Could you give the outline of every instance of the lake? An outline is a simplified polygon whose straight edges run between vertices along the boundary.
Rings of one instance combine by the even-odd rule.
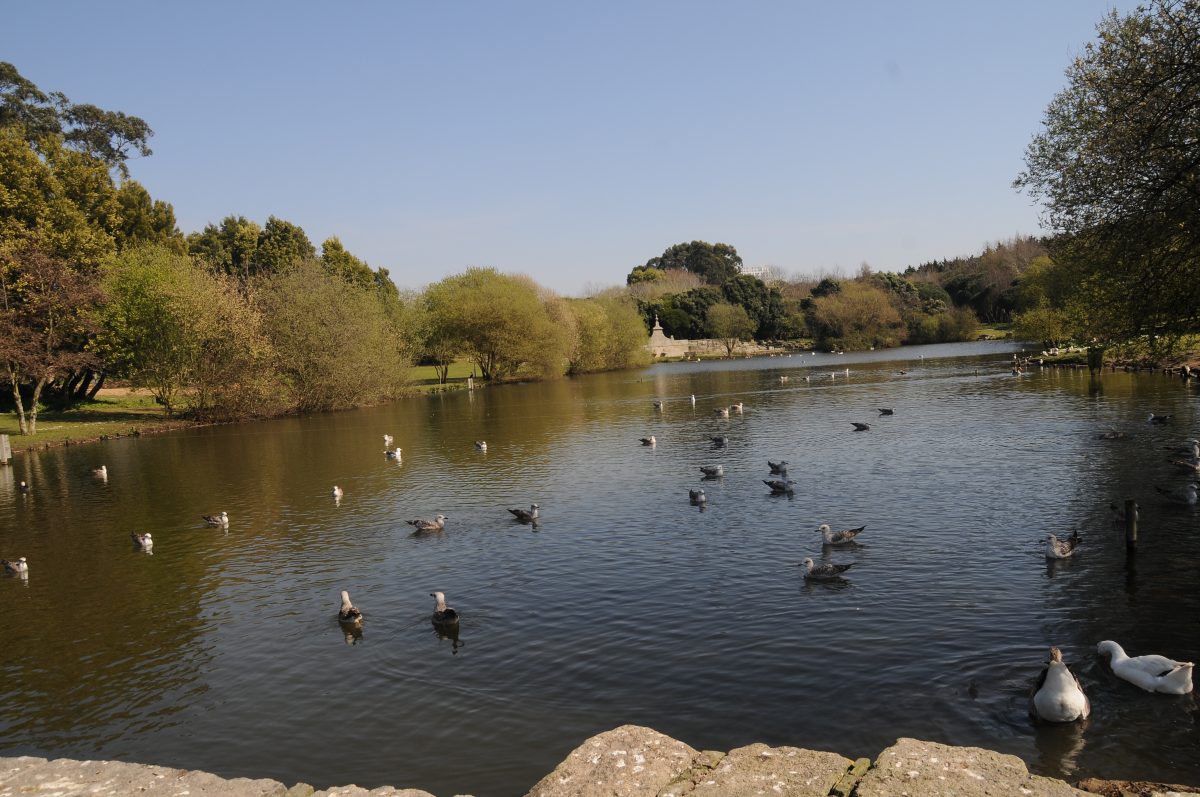
[[[977,343],[720,362],[660,364],[645,370],[435,395],[358,411],[209,428],[31,452],[0,471],[0,558],[28,557],[30,577],[0,579],[0,753],[116,759],[315,784],[393,785],[485,797],[522,794],[585,738],[624,723],[645,724],[701,749],[727,749],[758,741],[871,757],[901,735],[1018,754],[1034,772],[1068,778],[1099,776],[1200,783],[1200,733],[1196,697],[1149,694],[1115,678],[1095,651],[1099,640],[1115,639],[1131,653],[1200,659],[1200,513],[1162,500],[1152,487],[1185,485],[1163,447],[1200,435],[1200,386],[1160,374],[1047,369],[1011,376],[1012,343]],[[1026,715],[1029,690],[1052,644],[1059,646],[1093,701],[1087,725],[1036,727]],[[1141,503],[1140,550],[1130,559],[1108,505],[1130,497]],[[806,583],[797,565],[803,559],[854,564],[843,584]],[[439,635],[429,621],[436,590],[463,615],[457,640]],[[822,548],[816,526],[867,526],[852,550]],[[1074,558],[1048,563],[1043,554],[1046,532],[1085,537]],[[342,588],[366,614],[360,637],[345,634],[335,617]],[[788,460],[794,496],[769,495],[767,460]],[[445,532],[416,538],[404,520],[448,515]],[[506,509],[540,504],[540,526],[520,525]],[[130,532],[153,532],[153,556],[133,549]],[[225,509],[229,530],[205,527],[199,516]],[[401,464],[383,457],[384,432],[404,450]],[[743,401],[745,414],[719,419],[713,409]],[[707,510],[688,505],[688,489],[706,489]],[[702,482],[699,467],[720,463],[726,476]],[[1147,424],[1149,412],[1174,416],[1165,426]],[[1126,433],[1120,440],[1097,439],[1110,426]],[[103,462],[107,482],[90,474]]]

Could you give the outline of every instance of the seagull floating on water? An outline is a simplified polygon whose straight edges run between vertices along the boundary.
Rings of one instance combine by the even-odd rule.
[[[710,439],[716,447],[721,447],[725,446],[728,442],[728,437],[722,435],[720,436],[711,436]]]
[[[894,415],[894,408],[878,408],[878,412],[879,412],[881,416],[889,416]]]
[[[1071,537],[1061,540],[1060,541],[1054,533],[1048,533],[1047,538],[1045,554],[1047,559],[1063,559],[1072,556],[1078,546],[1082,542],[1082,538],[1076,530]]]
[[[27,482],[22,479],[19,483],[19,491],[23,494],[29,494],[31,489]]]
[[[93,477],[103,480],[107,480],[107,470],[106,465],[101,465],[98,467],[93,469],[92,472]]]
[[[689,500],[692,505],[701,505],[706,503],[706,497],[704,489],[689,489]]]
[[[402,449],[398,447],[393,450],[389,449],[385,450],[385,456],[389,459],[393,459],[398,462],[402,462]]]
[[[868,423],[855,422],[851,422],[855,429],[855,431],[869,431],[871,427]]]
[[[507,509],[516,519],[522,523],[529,523],[536,522],[539,518],[539,505],[536,503],[532,503],[529,510],[517,508]]]
[[[150,550],[153,546],[153,541],[150,533],[141,534],[134,532],[131,535],[132,542],[137,546],[143,550]]]
[[[652,436],[640,438],[640,441],[643,446],[656,446],[656,439],[654,435],[650,435]]]
[[[710,478],[723,477],[723,465],[719,464],[714,466],[700,466],[699,468],[705,476]]]
[[[482,440],[478,441],[475,441],[474,445],[476,449],[482,452],[486,452],[488,448],[487,442]]]
[[[340,502],[344,495],[343,489],[336,485],[332,489],[331,494],[335,502]]]
[[[771,473],[779,475],[787,475],[788,469],[788,463],[785,459],[778,462],[773,462],[768,459],[768,465]]]
[[[1038,678],[1030,704],[1030,712],[1035,718],[1051,722],[1070,722],[1088,717],[1091,711],[1090,702],[1083,690],[1078,678],[1072,673],[1062,659],[1061,651],[1056,647],[1050,647],[1050,659]]]
[[[6,559],[0,559],[0,565],[7,573],[19,575],[28,573],[28,567],[26,557],[22,556],[15,561],[10,561]]]
[[[729,407],[721,407],[714,409],[714,413],[719,417],[727,418],[730,417],[730,411]]]
[[[659,411],[663,411],[663,401],[659,400],[655,400],[653,403],[655,409]]]
[[[763,480],[763,483],[769,487],[774,494],[785,494],[790,495],[794,493],[794,487],[795,481],[788,479],[772,479],[770,480]]]
[[[842,564],[827,563],[816,566],[811,558],[806,558],[800,565],[805,571],[805,578],[811,580],[842,580],[842,574],[854,566],[854,563]]]
[[[228,526],[229,522],[229,517],[227,511],[222,511],[218,514],[208,515],[203,515],[201,516],[205,523],[211,526],[217,527],[224,526]]]
[[[1170,414],[1162,415],[1157,415],[1152,412],[1148,417],[1148,423],[1152,424],[1161,425],[1167,424],[1172,416]]]
[[[361,623],[364,616],[362,612],[352,604],[348,591],[343,590],[341,593],[341,605],[338,614],[338,618],[339,622],[353,624]]]
[[[405,521],[407,524],[416,527],[416,533],[440,532],[444,530],[445,522],[448,518],[442,514],[437,514],[433,520],[419,519]]]
[[[822,524],[815,530],[823,535],[824,544],[829,545],[841,545],[853,542],[855,537],[865,529],[865,525],[860,527],[836,531],[832,531],[828,524]]]
[[[730,405],[730,409],[739,414],[743,414],[744,410],[744,403],[740,401]]]
[[[1188,506],[1196,506],[1198,501],[1198,486],[1194,483],[1189,483],[1183,487],[1178,489],[1171,489],[1162,487],[1158,485],[1154,485],[1155,491],[1161,495],[1170,503]]]
[[[1110,427],[1107,431],[1097,435],[1097,439],[1106,440],[1112,440],[1124,438],[1124,433],[1114,428]]]
[[[390,434],[383,434],[383,438],[385,446],[385,448],[389,448],[393,445],[394,439]]]
[[[1182,444],[1165,446],[1167,450],[1180,455],[1195,455],[1197,448],[1200,448],[1200,439],[1191,438],[1193,439],[1184,440]]]
[[[1146,655],[1130,658],[1117,642],[1106,640],[1099,643],[1097,650],[1101,654],[1111,655],[1110,665],[1115,675],[1147,691],[1171,694],[1187,694],[1193,690],[1192,677],[1194,663],[1176,661],[1160,655]]]
[[[434,592],[429,594],[436,599],[435,609],[432,615],[431,620],[435,627],[441,627],[458,626],[460,618],[458,612],[454,609],[447,606],[443,592]]]

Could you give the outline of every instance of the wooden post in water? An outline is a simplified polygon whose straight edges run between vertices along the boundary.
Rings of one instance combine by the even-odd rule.
[[[9,438],[8,434],[0,435],[0,465],[7,465],[11,457],[11,450]]]
[[[468,376],[467,380],[467,384],[468,390],[474,390],[474,376]]]
[[[1138,535],[1138,507],[1136,501],[1128,498],[1125,502],[1126,542],[1127,553],[1133,554],[1136,550]]]

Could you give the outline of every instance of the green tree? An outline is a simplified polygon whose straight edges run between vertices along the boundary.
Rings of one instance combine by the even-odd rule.
[[[249,279],[254,272],[253,265],[260,235],[262,231],[258,224],[241,216],[227,216],[218,225],[208,224],[200,233],[192,233],[187,237],[188,251],[208,264],[212,270],[238,277],[244,281]]]
[[[301,227],[285,220],[270,215],[259,236],[251,262],[251,270],[253,274],[270,274],[279,272],[299,262],[313,259],[316,254],[314,247]]]
[[[708,329],[710,336],[720,340],[726,349],[728,358],[732,358],[733,352],[739,342],[750,340],[757,325],[742,306],[728,303],[718,303],[709,307],[706,316]]]
[[[1046,223],[1060,234],[1053,247],[1054,259],[1076,275],[1079,300],[1089,304],[1073,316],[1082,322],[1076,333],[1085,332],[1101,343],[1145,335],[1170,340],[1200,325],[1200,118],[1200,7],[1196,0],[1154,0],[1124,16],[1112,11],[1098,24],[1098,38],[1088,44],[1067,70],[1067,85],[1047,106],[1043,131],[1035,137],[1025,153],[1026,168],[1014,184],[1044,202]]]
[[[142,185],[132,180],[125,180],[117,190],[118,216],[117,227],[112,231],[118,250],[148,244],[160,244],[178,253],[186,252],[186,241],[177,226],[172,204],[159,200],[154,200]]]
[[[346,281],[364,287],[371,287],[377,284],[377,275],[366,263],[351,253],[345,248],[337,237],[330,237],[322,245],[321,261],[328,273],[337,276]]]
[[[879,348],[899,345],[904,339],[905,325],[898,311],[884,291],[877,286],[864,282],[850,281],[841,284],[838,291],[813,300],[808,325],[820,343],[831,348],[859,350],[875,347]]]
[[[650,259],[643,266],[635,267],[627,279],[627,284],[631,285],[648,278],[653,279],[652,270],[664,271],[682,269],[697,275],[710,285],[720,285],[740,273],[743,262],[733,245],[721,243],[711,244],[703,240],[672,245],[659,256]]]
[[[646,346],[648,337],[643,320],[634,303],[627,298],[602,296],[594,298],[573,300],[568,303],[575,320],[577,342],[571,355],[569,372],[573,374],[629,368],[647,364],[650,359]]]
[[[782,297],[777,289],[768,287],[763,281],[756,277],[744,274],[739,274],[723,282],[721,290],[725,298],[729,303],[741,306],[755,323],[754,337],[761,339],[777,337],[780,331],[780,325],[785,313]]]

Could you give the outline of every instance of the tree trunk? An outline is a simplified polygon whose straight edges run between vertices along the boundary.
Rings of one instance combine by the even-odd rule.
[[[47,382],[47,378],[42,378],[37,381],[31,398],[28,416],[28,435],[32,436],[36,434],[36,429],[38,409],[38,405],[42,391]]]
[[[91,387],[86,396],[86,401],[93,401],[103,385],[106,377],[106,372],[100,371],[97,379]]]
[[[451,363],[439,363],[435,362],[434,364],[435,372],[440,384],[446,384],[448,381],[448,371]]]
[[[1089,370],[1093,375],[1101,371],[1103,367],[1103,361],[1105,349],[1101,346],[1094,346],[1088,348],[1087,357]]]
[[[15,373],[10,372],[10,378],[14,400],[14,404],[17,414],[20,434],[25,435],[31,434],[28,430],[27,420],[22,399],[19,388],[19,382]]]

